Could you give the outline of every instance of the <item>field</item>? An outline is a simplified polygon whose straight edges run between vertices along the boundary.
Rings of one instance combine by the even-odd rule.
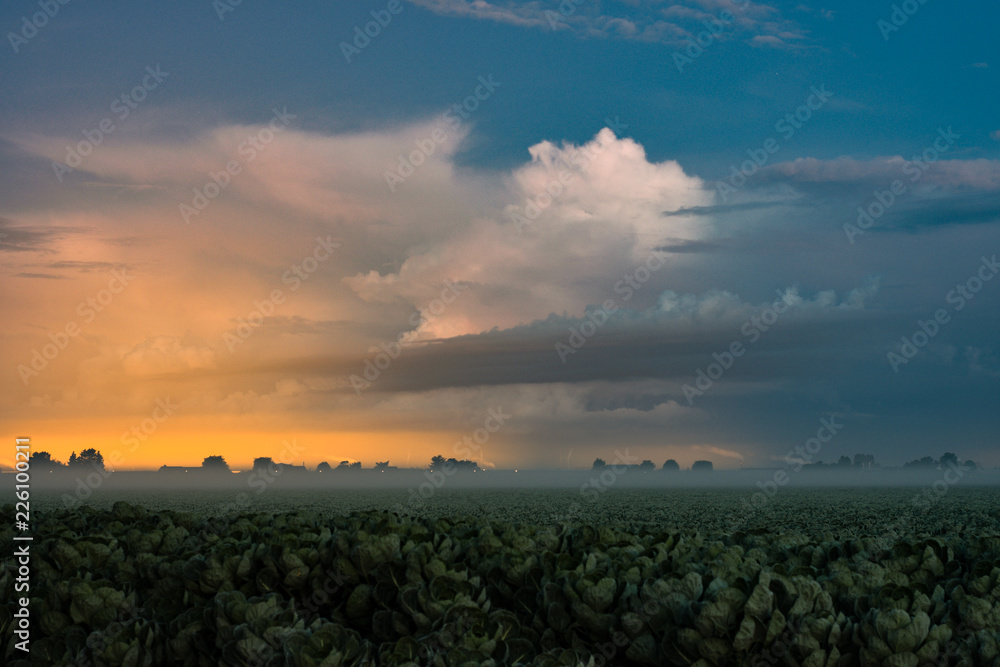
[[[33,664],[151,665],[602,665],[1000,665],[1000,492],[994,487],[955,487],[938,496],[925,488],[786,489],[755,503],[751,489],[607,489],[590,497],[575,489],[441,489],[415,507],[403,489],[333,491],[273,489],[228,512],[233,492],[105,490],[77,509],[66,509],[58,494],[37,493],[32,502],[36,539],[32,547]],[[6,600],[12,600],[16,566],[8,560],[1,578]],[[4,659],[12,655],[9,632],[5,632]]]

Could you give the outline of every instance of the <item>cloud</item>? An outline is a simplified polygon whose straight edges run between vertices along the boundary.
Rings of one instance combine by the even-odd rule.
[[[486,387],[528,383],[576,383],[603,380],[614,383],[647,379],[661,381],[662,402],[681,397],[681,386],[714,351],[729,349],[733,341],[749,342],[747,331],[773,302],[754,304],[726,291],[712,290],[700,295],[663,292],[653,306],[639,310],[622,308],[611,314],[584,346],[563,361],[554,345],[567,342],[572,331],[586,330],[584,324],[593,321],[590,316],[570,317],[555,315],[516,327],[439,340],[433,344],[404,350],[363,396],[418,392],[448,388]],[[732,383],[719,393],[760,389],[760,384],[791,376],[811,376],[825,348],[854,340],[866,341],[888,320],[884,314],[867,310],[879,290],[878,279],[840,296],[828,289],[803,298],[793,287],[780,291],[791,307],[779,323],[755,344],[744,365],[731,373]],[[352,394],[346,374],[362,372],[363,360],[302,358],[274,368],[285,375],[307,372],[320,377],[340,377],[339,388],[329,387],[341,394]],[[607,396],[605,407],[616,407],[614,400]]]
[[[736,459],[742,463],[744,460],[744,456],[738,452],[731,450],[715,446],[707,446],[695,445],[691,448],[696,452],[703,452],[709,455],[722,456],[720,457]]]
[[[122,269],[122,265],[110,262],[98,261],[86,261],[63,260],[55,262],[49,263],[47,268],[58,269],[67,269],[87,273],[99,270],[106,273],[114,269]]]
[[[55,280],[62,279],[66,279],[66,277],[64,276],[49,274],[28,272],[22,272],[14,274],[15,278],[16,277],[43,279]]]
[[[687,175],[676,162],[650,163],[642,147],[631,139],[619,139],[607,128],[583,145],[540,143],[528,149],[532,161],[511,173],[498,211],[476,218],[428,251],[412,252],[397,271],[383,274],[371,271],[344,280],[363,300],[381,302],[401,300],[419,309],[424,319],[416,338],[442,338],[515,326],[559,312],[581,313],[596,295],[609,291],[621,275],[634,272],[647,261],[663,237],[693,240],[705,235],[710,226],[686,216],[676,216],[665,222],[662,211],[707,205],[712,196],[699,178]],[[435,312],[431,307],[444,291],[449,280],[463,289],[450,305]]]
[[[996,130],[990,133],[990,138],[994,140],[995,141],[1000,141],[1000,130]]]
[[[0,252],[23,252],[52,253],[56,252],[53,246],[64,239],[73,235],[86,233],[86,229],[55,225],[48,226],[42,225],[20,225],[7,218],[0,217]]]
[[[441,15],[489,20],[521,26],[534,27],[547,26],[548,22],[544,17],[541,10],[536,6],[519,7],[516,3],[509,3],[505,6],[488,2],[484,0],[474,0],[470,2],[463,0],[409,0],[414,4],[428,10]]]
[[[125,373],[131,376],[147,376],[181,372],[196,369],[210,369],[215,367],[215,351],[208,347],[184,344],[179,338],[168,336],[158,336],[142,342],[123,355],[122,366]]]
[[[440,15],[493,21],[521,27],[555,31],[567,30],[582,38],[605,38],[658,43],[682,46],[705,28],[704,22],[719,21],[718,17],[726,10],[736,17],[723,27],[725,31],[753,35],[749,40],[752,45],[786,49],[795,48],[788,41],[805,39],[802,32],[794,22],[780,17],[775,7],[761,4],[748,4],[741,6],[722,0],[691,0],[685,4],[678,3],[654,2],[643,7],[629,2],[620,10],[606,3],[553,3],[547,6],[537,2],[470,0],[408,0],[413,4]],[[730,39],[724,32],[716,39]]]
[[[989,190],[1000,189],[1000,161],[984,159],[967,160],[953,159],[941,159],[935,162],[924,162],[922,166],[899,155],[888,157],[878,157],[866,160],[845,157],[832,160],[821,160],[814,158],[799,158],[791,162],[780,163],[763,169],[757,179],[761,183],[779,181],[794,183],[860,183],[866,187],[873,182],[880,183],[884,186],[898,178],[905,183],[915,182],[922,187],[935,186]],[[917,173],[921,174],[918,180],[913,180]]]
[[[671,211],[665,211],[662,215],[667,216],[685,215],[700,216],[710,215],[715,216],[731,213],[737,213],[751,210],[767,208],[784,205],[786,202],[765,202],[756,201],[752,202],[745,202],[737,204],[718,204],[709,206],[691,207],[687,207]]]
[[[657,247],[656,250],[660,252],[680,254],[689,253],[704,253],[717,252],[726,248],[726,244],[723,240],[711,241],[697,241],[677,239],[670,239],[668,244]]]

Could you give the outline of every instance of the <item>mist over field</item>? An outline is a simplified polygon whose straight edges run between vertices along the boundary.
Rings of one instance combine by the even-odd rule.
[[[389,472],[366,470],[354,473],[285,472],[277,474],[247,472],[224,474],[206,473],[193,466],[189,472],[106,472],[54,473],[36,478],[35,487],[46,492],[113,489],[157,489],[242,490],[254,494],[290,489],[330,490],[357,489],[459,488],[463,489],[492,488],[580,489],[583,494],[592,495],[613,487],[630,488],[754,488],[864,487],[868,488],[933,486],[936,481],[950,486],[992,486],[1000,484],[1000,471],[958,467],[954,470],[924,470],[878,469],[862,472],[850,470],[817,470],[786,468],[714,471],[709,473],[653,471],[617,471],[610,465],[607,470],[545,470],[457,472],[451,475],[433,470],[396,470]],[[0,482],[14,482],[4,473]]]

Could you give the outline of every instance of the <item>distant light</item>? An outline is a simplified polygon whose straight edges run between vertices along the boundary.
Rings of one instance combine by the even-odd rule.
[[[517,473],[518,471],[516,468],[514,472]]]

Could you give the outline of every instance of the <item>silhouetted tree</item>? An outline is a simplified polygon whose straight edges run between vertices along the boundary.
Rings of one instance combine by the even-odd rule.
[[[329,463],[324,461],[319,463],[316,469],[317,472],[328,472],[332,470],[332,469]]]
[[[105,470],[103,456],[95,448],[88,448],[81,451],[80,456],[71,455],[70,465],[77,467],[89,467],[94,466],[101,470]]]
[[[972,460],[970,459],[964,462],[964,466],[967,467],[974,469],[978,469],[979,466]]]
[[[68,467],[75,467],[78,463],[78,458],[74,450],[68,460]]]
[[[713,471],[713,465],[711,461],[704,460],[694,461],[691,470],[697,472],[709,472]]]
[[[222,455],[213,455],[205,458],[202,463],[202,468],[208,471],[215,472],[230,472],[230,467]]]
[[[947,467],[950,464],[957,466],[959,462],[958,458],[955,454],[950,452],[946,452],[940,457],[939,462],[943,467]]]
[[[438,470],[443,467],[446,458],[440,455],[436,455],[431,458],[430,468],[433,470]]]
[[[272,473],[276,471],[277,467],[271,457],[259,457],[254,459],[253,464],[253,470],[259,472],[268,472]]]
[[[903,465],[904,468],[932,468],[936,466],[935,460],[929,456],[925,456],[920,459],[911,461]]]
[[[679,471],[681,466],[673,459],[669,459],[664,462],[662,469],[664,471]]]
[[[851,460],[847,455],[843,455],[838,459],[837,466],[844,467],[851,467]]]
[[[872,468],[875,460],[873,455],[857,453],[854,457],[853,462],[854,467],[859,468]]]
[[[374,466],[375,471],[376,470],[380,470],[384,471],[389,465],[389,460],[382,462],[376,462]]]
[[[596,458],[593,464],[592,469],[598,470],[607,467],[605,460],[601,458]]]
[[[655,470],[655,464],[650,460],[644,460],[639,464],[639,469],[644,471],[649,470]]]
[[[63,469],[68,466],[56,460],[52,459],[50,453],[43,451],[32,452],[29,458],[29,464],[31,468],[37,471],[49,471]]]
[[[453,457],[446,460],[443,465],[446,470],[457,471],[475,471],[479,469],[478,463],[471,460],[458,460]]]

